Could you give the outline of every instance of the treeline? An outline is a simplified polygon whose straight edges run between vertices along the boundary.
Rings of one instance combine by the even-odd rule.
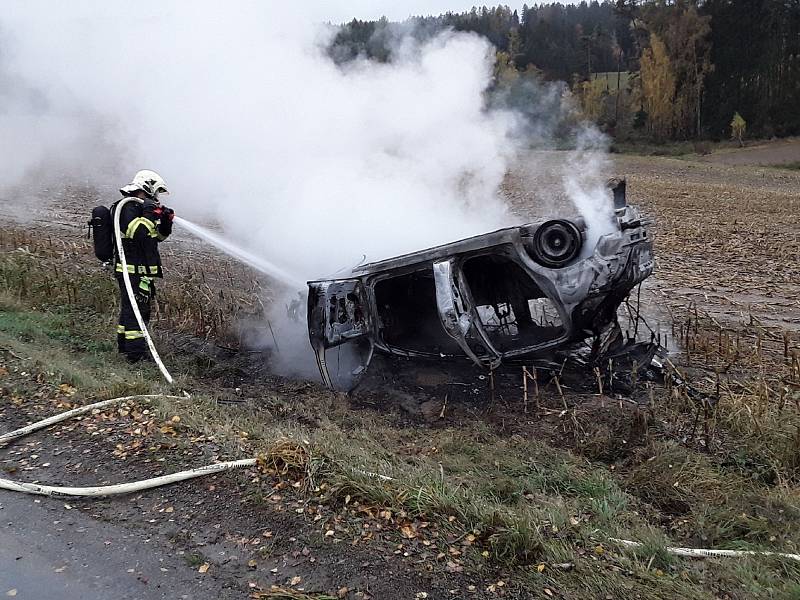
[[[800,134],[800,0],[609,0],[576,4],[539,4],[515,10],[505,5],[431,17],[416,17],[400,23],[354,20],[340,28],[329,51],[339,63],[361,57],[390,62],[399,40],[409,35],[423,41],[446,29],[473,32],[486,37],[498,49],[497,86],[519,79],[565,81],[586,115],[619,138],[646,137],[659,140],[729,137],[735,115],[745,123],[748,135],[771,137]]]

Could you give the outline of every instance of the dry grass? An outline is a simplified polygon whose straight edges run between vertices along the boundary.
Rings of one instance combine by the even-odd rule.
[[[533,590],[554,589],[568,597],[670,598],[675,597],[790,597],[797,589],[798,572],[782,563],[751,561],[715,565],[713,572],[669,556],[663,548],[674,543],[797,551],[800,516],[796,485],[800,441],[794,387],[800,380],[800,366],[794,359],[798,339],[763,323],[758,314],[726,322],[677,295],[672,299],[673,317],[668,326],[687,351],[677,368],[696,385],[719,400],[714,411],[704,411],[680,388],[658,389],[648,444],[627,458],[612,452],[615,439],[588,440],[578,455],[523,436],[502,436],[480,421],[427,429],[395,421],[390,410],[354,412],[347,401],[319,389],[299,396],[264,388],[244,406],[220,406],[207,380],[181,374],[176,385],[194,391],[193,401],[155,403],[161,416],[180,414],[182,425],[215,441],[231,457],[260,455],[265,483],[273,476],[304,483],[297,491],[344,514],[353,505],[387,509],[407,520],[432,522],[452,537],[474,536],[468,560],[504,566]],[[1,342],[18,344],[42,366],[62,363],[57,376],[80,382],[85,393],[101,397],[129,387],[145,392],[165,388],[137,375],[108,383],[97,375],[107,370],[110,348],[105,327],[113,318],[114,282],[105,274],[81,268],[80,274],[53,267],[76,260],[87,247],[5,232],[0,242],[7,252],[0,257],[0,287],[8,309],[0,320]],[[245,315],[258,314],[261,308],[248,300],[242,303],[228,290],[253,291],[221,283],[204,271],[187,271],[183,279],[173,281],[163,290],[161,324],[217,342],[230,334],[229,323]],[[643,549],[616,552],[606,541],[611,536],[645,541]],[[328,598],[274,588],[261,598]],[[677,232],[662,231],[661,243],[678,244]],[[410,439],[425,452],[410,455],[403,452]],[[772,259],[788,260],[776,246],[766,248]],[[574,563],[578,568],[560,571],[550,565]],[[173,357],[183,373],[187,357]],[[680,263],[684,271],[696,263]]]
[[[693,381],[719,400],[714,409],[705,411],[695,428],[702,428],[708,448],[724,453],[737,455],[758,466],[764,476],[778,482],[796,482],[800,476],[800,372],[796,334],[764,327],[752,314],[739,323],[732,322],[722,325],[715,317],[697,310],[697,306],[687,306],[676,335],[685,350],[684,369],[693,374]]]
[[[258,465],[261,469],[270,473],[297,478],[304,478],[309,471],[310,463],[310,454],[306,445],[295,440],[287,439],[279,439],[271,445],[264,454],[260,454],[258,458]]]
[[[673,443],[657,443],[646,448],[642,448],[633,459],[634,464],[627,478],[627,487],[638,496],[667,514],[674,515],[684,515],[700,502],[712,505],[726,504],[736,493],[741,493],[740,482],[734,478],[723,477],[711,463],[708,457],[691,455],[683,448]]]
[[[157,282],[157,305],[153,320],[157,327],[188,333],[200,339],[213,341],[229,347],[238,348],[242,341],[237,323],[244,320],[262,320],[269,295],[248,269],[230,261],[210,261],[206,256],[200,261],[191,252],[171,260],[171,274],[166,280]],[[90,309],[113,319],[117,304],[117,285],[110,271],[104,272],[93,255],[90,242],[82,237],[78,242],[50,236],[44,237],[28,230],[8,228],[0,230],[0,250],[3,254],[0,266],[0,287],[7,295],[28,301],[34,299],[41,306],[62,308],[69,306]],[[207,265],[211,262],[209,271],[197,264]]]

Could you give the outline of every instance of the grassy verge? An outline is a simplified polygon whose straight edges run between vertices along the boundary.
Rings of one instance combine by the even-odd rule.
[[[165,399],[159,408],[166,415],[180,413],[182,426],[217,440],[230,456],[262,455],[265,467],[276,477],[288,479],[310,505],[325,505],[345,524],[356,512],[387,521],[399,540],[412,540],[435,549],[439,567],[448,571],[498,574],[512,586],[540,596],[638,598],[792,598],[800,594],[800,565],[775,558],[694,562],[675,558],[664,550],[668,544],[796,551],[800,533],[800,502],[785,462],[775,467],[782,476],[769,481],[731,463],[728,456],[699,452],[686,447],[675,434],[692,412],[666,389],[661,393],[663,426],[645,444],[616,463],[591,462],[582,456],[521,435],[505,436],[486,422],[473,421],[426,428],[405,423],[392,408],[356,411],[345,398],[316,388],[255,385],[242,406],[218,405],[216,397],[231,392],[221,384],[193,373],[191,356],[173,355],[178,387],[193,390],[193,402],[174,404]],[[153,366],[132,370],[113,355],[114,287],[105,274],[88,272],[75,275],[53,266],[57,258],[16,251],[0,255],[0,346],[21,357],[42,376],[77,387],[86,399],[165,390]],[[739,430],[717,418],[727,435],[756,435],[743,419]],[[644,545],[639,550],[622,550],[611,538],[640,540]]]

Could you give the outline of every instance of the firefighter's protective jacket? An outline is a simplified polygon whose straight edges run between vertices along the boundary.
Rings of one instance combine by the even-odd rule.
[[[138,202],[129,202],[124,205],[120,217],[120,228],[122,235],[122,242],[129,273],[133,275],[151,277],[163,277],[161,260],[157,243],[165,240],[172,232],[172,222],[168,217],[161,218],[160,207],[151,201],[145,201],[144,205]],[[122,265],[115,251],[115,272],[122,273]],[[112,206],[112,216],[117,209],[118,204]]]

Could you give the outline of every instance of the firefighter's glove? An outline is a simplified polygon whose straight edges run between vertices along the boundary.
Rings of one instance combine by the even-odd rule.
[[[149,199],[144,201],[143,206],[143,216],[151,220],[155,221],[159,219],[161,214],[162,208],[159,204],[152,200]]]
[[[174,211],[168,207],[160,206],[159,209],[159,214],[158,231],[162,240],[170,235],[172,231],[174,215]]]
[[[166,219],[171,222],[174,220],[175,214],[173,209],[161,205],[161,215],[162,219]]]

